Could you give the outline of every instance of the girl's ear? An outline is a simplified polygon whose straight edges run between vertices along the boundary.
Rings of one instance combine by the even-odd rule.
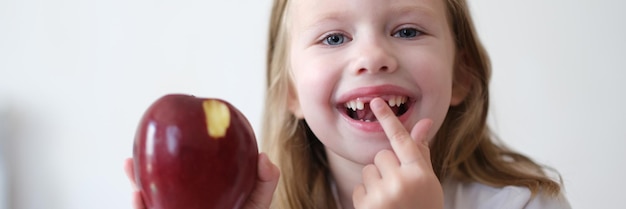
[[[301,110],[301,106],[299,102],[299,98],[298,98],[297,94],[293,88],[289,88],[288,93],[288,100],[287,98],[288,105],[287,103],[289,111],[298,119],[302,119],[304,118],[303,114]]]
[[[469,93],[472,86],[472,79],[471,74],[472,68],[471,61],[465,52],[459,52],[455,62],[455,69],[453,77],[452,96],[450,102],[450,106],[456,106],[462,103],[465,99]]]

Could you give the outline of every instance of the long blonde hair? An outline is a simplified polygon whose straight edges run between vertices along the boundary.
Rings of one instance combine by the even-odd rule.
[[[447,115],[431,146],[431,159],[436,175],[442,180],[449,177],[462,181],[475,181],[497,187],[511,185],[527,187],[535,194],[540,190],[544,193],[555,195],[560,192],[560,184],[545,176],[542,166],[523,155],[506,148],[493,137],[486,123],[489,104],[489,93],[488,88],[491,71],[490,61],[486,52],[477,36],[466,0],[446,0],[449,23],[456,43],[456,59],[455,74],[462,74],[465,80],[454,80],[454,85],[466,86],[467,96],[461,104],[450,107]],[[267,54],[267,88],[264,113],[262,141],[261,149],[269,154],[271,159],[281,170],[281,178],[273,199],[273,208],[308,209],[337,209],[329,184],[330,177],[324,147],[311,131],[305,121],[297,119],[288,109],[288,97],[292,87],[288,67],[288,36],[285,18],[289,0],[274,0],[271,16]]]

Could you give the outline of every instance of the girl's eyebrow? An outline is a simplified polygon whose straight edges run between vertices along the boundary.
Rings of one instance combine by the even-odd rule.
[[[310,18],[313,20],[307,23],[310,23],[305,26],[307,27],[314,27],[327,22],[337,22],[347,18],[346,12],[336,11],[332,11],[334,12],[329,12],[323,13],[314,18]]]
[[[428,21],[435,21],[437,16],[435,10],[430,7],[425,6],[421,5],[420,6],[414,5],[408,6],[403,5],[399,6],[393,7],[390,10],[390,14],[397,16],[413,15],[418,16],[427,20]],[[335,11],[331,11],[319,14],[314,18],[310,18],[313,20],[308,22],[307,27],[312,27],[321,24],[325,22],[334,22],[338,21],[343,20],[348,17],[348,11],[336,10]]]
[[[395,7],[391,9],[391,13],[397,16],[408,16],[408,15],[420,17],[418,18],[423,19],[427,22],[437,21],[437,17],[435,10],[430,7],[426,6],[417,6],[414,5],[410,6],[401,6]]]
[[[439,25],[441,21],[445,21],[445,19],[443,20],[439,17],[433,8],[426,5],[398,5],[400,6],[390,7],[387,13],[390,17],[415,17],[421,20],[421,22],[427,25]],[[346,10],[338,9],[336,10],[328,11],[324,12],[311,16],[304,21],[302,27],[302,32],[306,32],[315,31],[315,29],[323,26],[328,24],[339,23],[345,20],[350,17],[350,12]]]
[[[436,31],[442,31],[447,24],[447,16],[444,14],[437,13],[436,10],[429,6],[425,5],[412,5],[408,6],[399,6],[391,9],[391,13],[393,17],[402,18],[408,18],[418,20],[420,25],[425,28],[421,28],[422,30],[426,30],[427,32],[432,33]]]
[[[339,24],[343,19],[348,18],[347,12],[337,11],[329,11],[331,12],[326,12],[306,18],[298,28],[300,28],[298,33],[302,35],[311,36],[316,36],[320,29],[321,28],[328,27],[328,25],[332,25]]]

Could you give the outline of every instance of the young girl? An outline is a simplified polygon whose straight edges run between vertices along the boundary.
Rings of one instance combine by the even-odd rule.
[[[262,153],[259,159],[258,183],[245,208],[312,209],[393,208],[570,208],[559,183],[548,176],[542,166],[496,142],[486,124],[489,100],[488,84],[490,69],[488,57],[476,34],[465,0],[275,0],[271,16],[267,68],[267,92],[262,143],[262,148],[276,166]],[[142,208],[141,198],[135,193],[136,208]],[[127,173],[132,177],[131,159],[126,163]]]

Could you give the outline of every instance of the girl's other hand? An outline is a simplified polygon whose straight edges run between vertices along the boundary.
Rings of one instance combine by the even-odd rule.
[[[353,201],[355,208],[359,209],[382,208],[413,209],[417,208],[426,209],[436,209],[443,208],[443,193],[441,185],[433,170],[430,158],[430,151],[428,145],[428,132],[433,122],[429,119],[420,120],[412,129],[410,135],[383,99],[377,98],[370,102],[370,107],[383,128],[391,144],[393,151],[387,150],[382,150],[375,156],[374,163],[364,167],[362,172],[363,178],[363,183],[354,188]]]
[[[258,164],[257,181],[255,187],[243,209],[268,209],[270,205],[271,201],[279,179],[280,173],[279,169],[271,162],[265,153],[260,153],[258,159]],[[132,158],[125,159],[124,169],[131,183],[134,190],[133,193],[133,209],[145,209],[147,208],[143,201],[141,194],[136,185]]]
[[[268,209],[270,206],[276,186],[277,186],[280,174],[280,171],[277,166],[273,164],[265,153],[260,153],[258,160],[258,169],[257,182],[253,191],[248,199],[248,201],[242,209]]]
[[[126,173],[126,174],[130,181],[133,188],[132,200],[133,204],[133,209],[145,209],[147,208],[143,202],[143,200],[141,196],[141,194],[136,184],[134,172],[134,168],[133,159],[129,158],[125,160],[124,165],[124,169]]]

